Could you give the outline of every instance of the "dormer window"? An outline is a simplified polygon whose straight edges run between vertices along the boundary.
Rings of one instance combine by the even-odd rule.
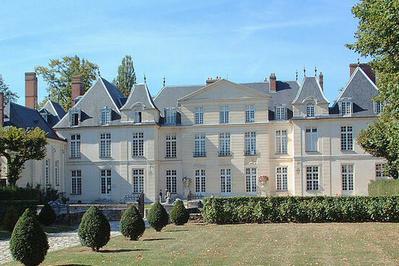
[[[134,123],[141,123],[142,121],[142,112],[138,111],[137,111],[135,112],[134,113]]]
[[[285,106],[276,106],[275,109],[275,120],[286,120],[287,118],[287,110]]]
[[[340,102],[340,112],[342,116],[347,116],[352,114],[352,102],[348,100]]]
[[[78,126],[80,122],[81,114],[80,110],[78,109],[74,109],[70,111],[70,125],[73,126]]]
[[[107,106],[105,106],[101,111],[101,119],[100,121],[101,125],[106,125],[110,123],[111,121],[111,108],[110,108]]]
[[[171,125],[175,125],[176,123],[176,108],[172,107],[168,108],[166,108],[164,109],[165,117],[165,124]]]
[[[384,107],[383,103],[382,103],[378,101],[374,101],[373,103],[374,113],[378,115],[379,114],[383,111]]]
[[[309,103],[308,105],[307,103],[306,110],[306,117],[315,117],[315,105],[313,103]]]
[[[48,122],[48,114],[45,110],[44,112],[41,112],[40,114],[45,121]]]

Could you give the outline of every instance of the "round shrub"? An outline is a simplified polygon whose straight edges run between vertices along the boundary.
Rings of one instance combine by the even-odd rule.
[[[166,226],[169,222],[169,216],[164,207],[157,201],[151,207],[149,211],[148,217],[147,219],[150,225],[158,232],[162,230],[162,228]]]
[[[110,238],[110,225],[107,219],[103,213],[96,207],[92,205],[85,213],[82,218],[81,222],[79,226],[78,234],[82,245],[89,247],[94,251],[98,252],[99,249],[107,244]]]
[[[46,203],[39,213],[38,218],[39,222],[43,225],[48,226],[52,224],[56,221],[56,215],[52,207],[47,203]]]
[[[6,209],[6,212],[3,219],[3,228],[8,231],[11,232],[13,231],[14,227],[18,220],[19,216],[18,210],[13,206],[12,205]]]
[[[140,213],[137,208],[133,205],[126,210],[124,212],[121,218],[120,225],[122,235],[126,237],[130,238],[130,240],[138,240],[143,234],[145,230],[145,224],[143,219]]]
[[[47,237],[40,225],[37,219],[35,211],[28,209],[26,209],[16,224],[11,236],[10,243],[10,250],[12,255],[14,259],[20,262],[25,265],[39,265],[44,259],[46,255],[49,248]]]
[[[187,209],[185,207],[183,203],[183,201],[179,200],[177,201],[176,201],[170,213],[170,215],[171,219],[175,225],[183,225],[188,222],[189,218],[189,213]]]

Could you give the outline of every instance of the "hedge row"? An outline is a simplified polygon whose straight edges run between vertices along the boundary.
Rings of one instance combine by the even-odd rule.
[[[370,196],[398,196],[399,194],[399,180],[389,179],[385,179],[387,180],[381,180],[371,181],[371,182],[368,186],[368,191]]]
[[[36,210],[37,207],[36,207],[39,202],[35,200],[0,200],[0,224],[3,219],[7,209],[8,208],[12,206],[17,210],[17,213],[18,217],[23,213],[26,208],[30,208],[31,209]]]
[[[222,198],[207,198],[204,203],[203,216],[205,220],[210,223],[224,224],[243,223],[269,223],[292,222],[304,223],[313,222],[364,222],[368,221],[391,222],[399,222],[399,197],[393,196],[391,197],[244,197]]]
[[[0,187],[0,200],[34,200],[39,201],[41,198],[41,192],[39,189],[35,188],[22,188],[14,186],[6,186],[4,187]]]

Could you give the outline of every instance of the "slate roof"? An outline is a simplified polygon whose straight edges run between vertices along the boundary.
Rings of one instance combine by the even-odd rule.
[[[154,100],[155,105],[157,106],[161,113],[162,115],[164,111],[164,108],[171,107],[177,107],[178,99],[182,98],[202,88],[205,85],[192,85],[190,86],[167,86],[163,87]]]
[[[65,114],[65,112],[61,105],[55,102],[48,100],[45,104],[39,111],[39,113],[44,113],[44,111],[47,115],[47,123],[52,127],[56,124],[62,119]]]
[[[146,84],[135,84],[132,89],[129,96],[126,101],[124,105],[122,106],[121,110],[129,109],[137,103],[142,103],[145,107],[146,108],[152,108],[156,109],[157,108],[149,92],[148,88]]]
[[[123,105],[125,101],[125,97],[117,87],[113,84],[109,82],[105,79],[101,77],[100,78],[100,79],[103,83],[104,84],[106,89],[110,95],[112,99],[119,109],[120,108],[123,106]]]
[[[295,98],[292,103],[295,104],[300,104],[307,100],[307,99],[312,98],[318,102],[316,103],[328,103],[328,101],[323,92],[316,78],[317,77],[305,77],[305,78]]]

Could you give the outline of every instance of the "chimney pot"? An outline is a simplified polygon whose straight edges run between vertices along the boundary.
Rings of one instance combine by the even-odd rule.
[[[271,73],[270,77],[269,78],[269,90],[272,92],[276,92],[277,88],[277,82],[275,73]]]
[[[4,124],[4,110],[5,100],[4,93],[2,92],[0,92],[0,126],[1,128]]]
[[[84,88],[82,78],[80,75],[77,75],[72,77],[72,86],[71,91],[72,95],[72,104],[74,105],[77,101],[79,98],[79,96],[82,96],[84,92]]]
[[[320,72],[319,77],[319,84],[322,90],[324,91],[324,77],[322,72]]]
[[[37,77],[35,72],[26,72],[25,75],[25,106],[32,109],[36,109],[38,105],[38,84]]]

